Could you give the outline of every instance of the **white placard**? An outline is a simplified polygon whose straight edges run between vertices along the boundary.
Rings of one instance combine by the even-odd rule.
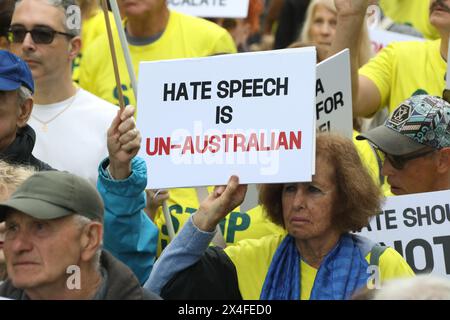
[[[352,110],[351,80],[350,69],[350,59],[349,50],[346,49],[342,51],[318,64],[317,69],[316,96],[316,127],[319,132],[327,132],[325,131],[337,132],[351,139],[353,131]]]
[[[187,14],[200,17],[233,18],[246,18],[248,14],[249,0],[167,0],[168,8]]]
[[[450,190],[444,191],[391,197],[387,198],[382,214],[372,220],[369,227],[362,230],[361,234],[376,242],[382,242],[396,249],[416,272],[429,272],[450,278]]]
[[[143,137],[140,155],[146,160],[149,173],[148,188],[167,188],[226,184],[231,174],[238,174],[241,183],[268,183],[311,181],[314,134],[316,59],[314,48],[299,48],[274,51],[216,56],[206,58],[171,60],[155,62],[141,62],[140,67],[138,110],[137,123]]]
[[[392,42],[397,41],[424,41],[424,39],[416,37],[395,32],[388,31],[381,29],[369,29],[369,35],[372,45],[374,52],[377,53],[382,49]]]

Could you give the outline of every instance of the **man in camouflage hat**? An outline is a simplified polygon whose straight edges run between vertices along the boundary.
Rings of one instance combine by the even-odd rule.
[[[382,126],[373,129],[357,137],[360,140],[367,139],[372,143],[383,161],[382,174],[387,177],[387,181],[390,185],[392,193],[396,195],[436,191],[450,189],[450,104],[438,97],[426,95],[417,95],[406,100],[400,104]]]

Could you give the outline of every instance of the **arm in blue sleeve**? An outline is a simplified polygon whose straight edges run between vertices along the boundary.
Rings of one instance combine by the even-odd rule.
[[[204,232],[196,227],[192,220],[192,216],[191,215],[185,224],[182,229],[164,250],[158,259],[149,278],[144,284],[144,288],[148,289],[153,292],[159,294],[168,281],[179,272],[191,266],[200,260],[200,259],[208,247],[216,231],[210,232]]]
[[[97,184],[97,188],[103,199],[105,205],[104,220],[104,248],[110,252],[117,258],[124,263],[135,273],[141,284],[147,280],[152,269],[156,255],[158,236],[158,228],[150,219],[143,210],[146,205],[146,198],[145,189],[147,182],[147,173],[145,161],[141,158],[135,157],[132,161],[132,171],[131,176],[124,180],[115,180],[111,179],[106,169],[109,163],[109,159],[105,159],[99,166],[99,176]]]

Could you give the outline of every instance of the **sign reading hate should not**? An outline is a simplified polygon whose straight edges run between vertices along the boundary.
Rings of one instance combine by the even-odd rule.
[[[317,65],[316,100],[316,127],[319,132],[337,132],[351,139],[353,131],[352,112],[351,80],[350,71],[350,59],[349,50],[346,49],[323,61]]]
[[[376,242],[380,242],[390,246],[395,249],[401,254],[416,273],[430,273],[450,278],[450,190],[409,195],[388,197],[380,215],[373,218],[367,228],[363,228],[361,234]]]
[[[226,184],[232,174],[239,175],[241,183],[269,183],[310,181],[313,169],[313,150],[315,127],[315,109],[316,55],[314,47],[263,52],[216,56],[204,58],[145,62],[140,63],[140,73],[137,123],[143,137],[140,155],[146,160],[149,174],[148,187],[152,189]]]
[[[246,18],[248,14],[249,0],[167,0],[167,3],[170,9],[194,16],[202,17],[233,18]]]

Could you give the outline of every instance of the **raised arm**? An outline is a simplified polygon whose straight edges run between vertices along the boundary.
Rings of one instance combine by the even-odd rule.
[[[335,36],[330,49],[329,56],[333,55],[347,48],[350,50],[352,88],[353,116],[359,116],[368,117],[372,115],[379,109],[381,102],[381,97],[378,89],[373,81],[364,76],[359,76],[358,72],[359,68],[359,58],[361,38],[363,26],[367,9],[372,0],[335,0],[337,12],[337,23]]]
[[[156,226],[148,217],[144,210],[146,203],[145,189],[147,182],[146,162],[136,156],[140,147],[141,137],[137,129],[133,115],[135,110],[133,106],[127,106],[113,121],[108,131],[107,138],[109,157],[100,164],[99,171],[99,177],[97,187],[105,203],[105,220],[104,247],[125,264],[132,269],[142,284],[149,276],[155,259],[158,236],[158,230]]]
[[[204,254],[215,233],[216,227],[220,220],[244,201],[247,185],[239,185],[239,178],[233,175],[229,180],[227,186],[216,187],[212,193],[201,203],[197,212],[191,217],[171,243],[166,247],[157,261],[149,278],[144,287],[156,293],[160,294],[163,287],[178,273],[190,267],[199,261]]]

